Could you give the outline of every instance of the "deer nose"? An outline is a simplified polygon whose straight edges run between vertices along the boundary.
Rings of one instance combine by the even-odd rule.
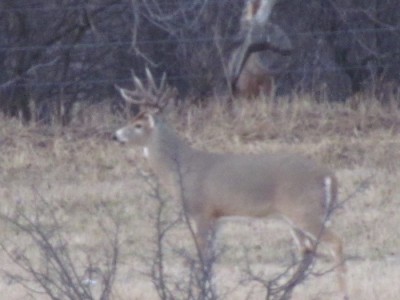
[[[124,133],[124,130],[122,129],[120,129],[118,130],[113,134],[112,139],[119,142],[119,143],[124,144],[128,142],[129,141],[128,137],[127,139]]]
[[[125,144],[125,141],[124,140],[120,140],[122,139],[116,134],[118,133],[114,133],[112,136],[112,140],[122,145],[123,144]]]

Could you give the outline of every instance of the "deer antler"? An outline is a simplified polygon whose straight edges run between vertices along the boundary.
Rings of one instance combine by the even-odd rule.
[[[124,89],[117,86],[116,87],[126,102],[130,103],[135,104],[139,106],[141,111],[148,109],[156,109],[157,112],[161,112],[168,103],[170,99],[175,97],[177,92],[175,88],[171,88],[166,85],[166,76],[165,72],[162,76],[159,86],[155,83],[154,77],[148,68],[145,69],[146,77],[146,84],[143,84],[141,79],[134,75],[133,78],[135,89],[131,90]]]
[[[262,1],[258,1],[258,6],[255,12],[255,21],[261,24],[265,24],[268,21],[271,14],[273,8],[278,1],[279,0],[266,0]]]
[[[235,57],[235,60],[231,68],[230,76],[232,89],[236,86],[237,81],[249,57],[253,53],[269,50],[284,56],[290,55],[292,52],[292,47],[289,40],[284,32],[280,27],[269,22],[269,18],[272,12],[273,7],[279,0],[248,0],[248,6],[245,11],[246,13],[245,18],[247,22],[249,22],[245,37],[243,38],[242,43],[238,48],[238,51]],[[283,40],[288,42],[289,46],[281,44]]]

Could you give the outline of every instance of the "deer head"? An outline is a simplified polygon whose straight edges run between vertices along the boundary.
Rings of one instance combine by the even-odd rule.
[[[137,76],[133,76],[135,88],[134,90],[129,90],[115,86],[125,101],[139,106],[139,113],[131,121],[128,125],[116,131],[113,138],[123,143],[132,142],[138,145],[145,145],[151,136],[151,132],[154,128],[157,121],[157,117],[167,105],[170,100],[176,96],[176,89],[169,88],[166,84],[166,76],[164,72],[158,87],[149,69],[146,67],[146,83],[143,83]]]
[[[236,90],[236,84],[243,69],[251,54],[268,50],[273,53],[285,56],[289,55],[292,51],[292,46],[289,39],[284,32],[278,25],[272,24],[269,20],[273,8],[278,0],[248,0],[243,12],[241,28],[242,40],[241,44],[236,48],[232,54],[229,66],[230,80],[232,90]],[[264,73],[268,73],[267,67]]]

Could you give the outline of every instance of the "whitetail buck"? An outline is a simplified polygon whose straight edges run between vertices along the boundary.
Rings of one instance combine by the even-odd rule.
[[[161,110],[174,95],[173,91],[165,86],[165,75],[161,81],[160,88],[156,85],[150,73],[147,69],[147,86],[134,76],[135,87],[134,91],[118,88],[125,101],[141,105],[141,112],[126,126],[116,131],[114,137],[122,143],[131,143],[142,148],[151,168],[164,186],[183,201],[183,209],[193,220],[197,226],[196,238],[202,254],[206,254],[209,246],[209,237],[214,231],[218,218],[232,216],[244,216],[258,218],[274,215],[282,217],[291,227],[299,249],[304,255],[314,250],[319,242],[329,246],[336,263],[340,286],[345,300],[347,296],[345,277],[346,272],[341,239],[327,227],[327,218],[337,205],[337,181],[335,175],[329,170],[302,156],[283,154],[246,155],[242,154],[212,153],[194,149],[183,140],[165,123],[160,115]]]
[[[238,47],[235,48],[231,56],[228,67],[231,87],[234,94],[244,96],[253,97],[263,93],[267,95],[271,93],[274,83],[273,79],[275,75],[282,71],[286,68],[289,61],[287,57],[292,51],[292,45],[285,32],[278,26],[268,21],[272,10],[277,0],[247,0],[243,12],[239,37],[240,42]]]

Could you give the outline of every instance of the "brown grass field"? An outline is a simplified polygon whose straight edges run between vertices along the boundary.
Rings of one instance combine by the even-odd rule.
[[[210,105],[183,108],[179,113],[171,109],[167,117],[181,135],[192,143],[194,147],[220,152],[298,152],[322,162],[336,171],[340,184],[340,198],[348,200],[335,214],[333,227],[343,237],[348,267],[348,281],[351,299],[373,300],[378,299],[400,299],[400,108],[394,104],[381,105],[373,99],[356,99],[345,104],[316,103],[304,97],[289,102],[284,99],[278,102],[255,100],[251,102],[237,101],[232,111],[217,101]],[[2,215],[12,216],[23,210],[27,215],[37,213],[37,217],[47,223],[47,214],[35,211],[39,199],[44,199],[55,206],[54,214],[61,225],[59,229],[68,241],[68,245],[78,260],[83,252],[95,262],[107,241],[103,229],[110,215],[120,222],[120,262],[112,299],[158,299],[155,290],[147,274],[149,266],[146,256],[154,250],[154,211],[156,203],[149,197],[148,186],[137,171],[149,172],[140,151],[114,143],[110,134],[124,122],[123,118],[112,115],[104,104],[86,107],[68,127],[31,125],[23,126],[21,122],[0,116],[0,194]],[[221,225],[217,238],[217,246],[225,249],[216,266],[216,282],[225,299],[263,299],[262,289],[256,284],[238,283],[247,258],[251,266],[266,274],[283,271],[288,262],[293,248],[287,225],[275,220],[227,220]],[[335,275],[331,272],[322,276],[312,277],[294,291],[293,299],[338,299]],[[26,291],[20,284],[4,275],[4,271],[25,274],[0,249],[0,299],[27,299]],[[29,241],[7,222],[1,221],[2,245],[30,246]],[[170,244],[191,246],[186,232],[180,226],[169,235]],[[168,264],[172,276],[185,276],[184,267],[167,248]],[[31,247],[27,251],[36,265],[41,265],[35,249]],[[169,198],[171,217],[179,203]],[[323,259],[317,268],[329,268],[329,264]],[[36,299],[49,299],[44,295],[38,294]],[[366,187],[358,188],[362,182]]]

